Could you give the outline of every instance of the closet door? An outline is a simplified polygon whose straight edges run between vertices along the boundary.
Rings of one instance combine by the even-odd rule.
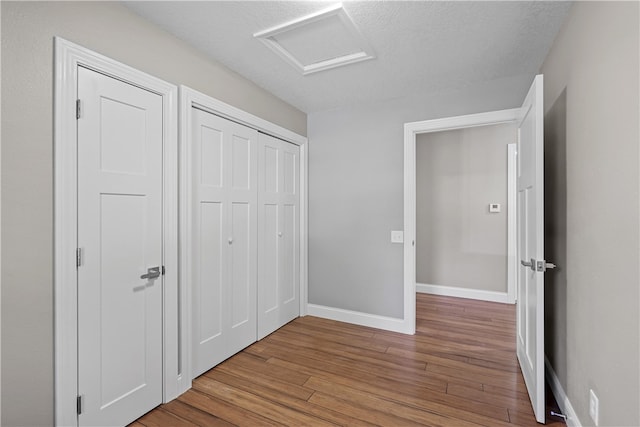
[[[258,234],[259,238],[258,257],[258,340],[262,338],[299,316],[300,244],[299,226],[300,206],[300,164],[299,146],[259,133],[259,171]]]
[[[256,341],[257,231],[257,131],[206,112],[194,109],[191,145],[191,200],[192,208],[191,229],[192,259],[187,261],[191,270],[192,305],[193,377],[197,376]]]

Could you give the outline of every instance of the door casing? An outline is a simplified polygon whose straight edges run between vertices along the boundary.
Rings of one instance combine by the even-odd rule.
[[[163,291],[163,401],[166,402],[178,396],[186,377],[178,344],[179,329],[185,326],[179,323],[178,298],[178,198],[177,87],[140,71],[56,36],[54,40],[55,64],[54,89],[54,380],[55,384],[54,393],[55,424],[69,426],[78,424],[76,400],[78,392],[77,323],[77,277],[76,258],[77,236],[77,144],[76,111],[78,67],[84,67],[155,93],[162,97],[163,114],[163,264],[166,270]]]

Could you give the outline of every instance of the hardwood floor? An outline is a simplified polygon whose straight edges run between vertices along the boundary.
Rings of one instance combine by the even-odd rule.
[[[152,411],[133,423],[132,427],[179,426],[231,426],[310,425],[399,426],[418,425],[441,426],[537,426],[515,355],[515,306],[422,294],[417,295],[417,334],[411,336],[311,317],[297,319],[194,380],[193,388],[175,400]],[[563,422],[548,418],[547,425],[562,426]]]

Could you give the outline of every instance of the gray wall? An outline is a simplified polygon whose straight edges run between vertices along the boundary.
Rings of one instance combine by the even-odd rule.
[[[390,230],[403,230],[403,125],[407,122],[511,108],[522,104],[528,86],[533,79],[533,75],[493,81],[455,91],[392,100],[374,104],[361,105],[310,114],[308,121],[308,134],[310,142],[309,173],[309,303],[379,315],[401,318],[403,314],[403,245],[390,243]]]
[[[416,137],[416,279],[418,283],[507,293],[507,144],[517,142],[516,124],[502,124],[422,134]],[[489,213],[488,203],[500,203],[501,213]]]
[[[53,136],[53,36],[60,36],[175,84],[184,84],[301,134],[306,134],[306,115],[220,65],[207,59],[201,54],[162,30],[143,20],[123,6],[114,2],[2,2],[2,219],[2,266],[2,425],[51,425],[53,421]]]
[[[560,272],[547,274],[547,354],[582,424],[593,425],[589,415],[589,390],[593,389],[600,398],[600,426],[640,425],[640,370],[639,209],[639,124],[640,110],[639,87],[639,4],[635,2],[575,2],[567,22],[558,36],[542,68],[545,78],[547,195],[548,257],[560,265]]]

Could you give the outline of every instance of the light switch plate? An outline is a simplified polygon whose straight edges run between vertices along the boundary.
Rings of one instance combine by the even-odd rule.
[[[501,205],[497,203],[493,203],[489,204],[489,212],[492,213],[497,213],[501,212]]]
[[[394,243],[403,243],[404,241],[403,231],[391,231],[391,242]]]

